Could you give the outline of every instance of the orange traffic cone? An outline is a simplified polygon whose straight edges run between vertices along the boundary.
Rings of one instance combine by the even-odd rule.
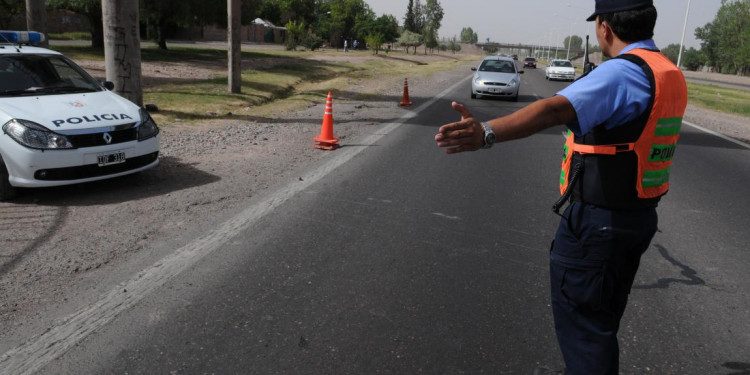
[[[409,98],[408,85],[408,81],[406,77],[404,80],[404,86],[402,100],[400,104],[399,102],[399,106],[410,106],[413,104],[412,103]]]
[[[314,147],[319,149],[332,150],[340,146],[338,144],[339,139],[333,137],[333,126],[332,103],[332,94],[329,90],[327,98],[325,111],[320,135],[315,137],[314,138]]]

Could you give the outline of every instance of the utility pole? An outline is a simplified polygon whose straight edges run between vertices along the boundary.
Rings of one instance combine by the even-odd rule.
[[[241,93],[241,28],[240,15],[241,9],[240,4],[240,0],[227,0],[228,18],[228,34],[229,48],[228,52],[229,88],[229,92],[234,93]]]
[[[684,40],[687,23],[689,14],[690,6],[690,0],[688,0],[687,8],[684,22],[682,34],[678,56],[677,66],[680,70],[681,69],[680,64],[681,66],[681,58],[683,50]]]
[[[106,79],[114,84],[114,91],[118,94],[133,102],[139,106],[143,107],[143,99],[141,83],[141,63],[139,17],[139,5],[138,0],[103,0],[102,8],[104,44],[106,75]]]
[[[45,34],[44,41],[38,45],[45,48],[49,46],[48,41],[46,22],[47,24],[46,15],[45,0],[26,0],[26,14],[27,30],[31,31],[35,31]]]

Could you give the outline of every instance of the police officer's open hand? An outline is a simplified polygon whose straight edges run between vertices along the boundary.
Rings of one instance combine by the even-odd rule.
[[[451,106],[461,114],[461,120],[457,122],[447,124],[440,127],[438,133],[435,137],[438,147],[446,147],[446,153],[451,154],[466,151],[475,151],[483,147],[484,143],[484,131],[480,123],[476,121],[471,113],[465,106],[454,101]]]

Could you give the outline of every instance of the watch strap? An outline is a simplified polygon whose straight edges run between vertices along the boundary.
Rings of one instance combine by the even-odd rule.
[[[490,148],[495,142],[495,134],[491,127],[488,123],[484,122],[479,123],[481,124],[484,130],[484,134],[483,141],[484,139],[484,144],[482,148]]]

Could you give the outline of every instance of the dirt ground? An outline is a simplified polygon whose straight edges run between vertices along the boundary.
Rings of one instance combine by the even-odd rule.
[[[90,301],[129,273],[121,267],[127,264],[149,264],[167,252],[184,244],[235,214],[261,193],[281,183],[298,177],[305,166],[322,160],[331,153],[312,148],[312,138],[319,134],[325,102],[318,103],[293,113],[278,113],[275,118],[257,122],[229,121],[209,121],[193,125],[163,124],[161,136],[161,161],[157,168],[131,176],[93,183],[24,192],[16,201],[0,203],[0,333],[0,351],[16,344],[19,339],[13,332],[33,331],[49,325],[63,311],[74,311],[76,305]],[[349,100],[346,93],[334,99],[335,134],[344,143],[368,132],[376,131],[378,125],[401,116],[406,109],[396,106],[402,95],[402,77],[393,76],[371,81],[352,81],[347,93],[374,92],[380,94],[367,102]],[[750,140],[750,122],[747,118],[715,113],[690,106],[686,120],[746,141]],[[220,63],[197,67],[181,63],[143,64],[144,87],[165,77],[188,79],[209,78],[226,67]],[[428,77],[409,77],[411,97],[428,98],[451,82],[468,75],[468,65]],[[103,63],[81,62],[93,75],[103,74]],[[351,61],[369,58],[369,53],[330,56]],[[417,55],[414,59],[431,60],[439,57]]]

